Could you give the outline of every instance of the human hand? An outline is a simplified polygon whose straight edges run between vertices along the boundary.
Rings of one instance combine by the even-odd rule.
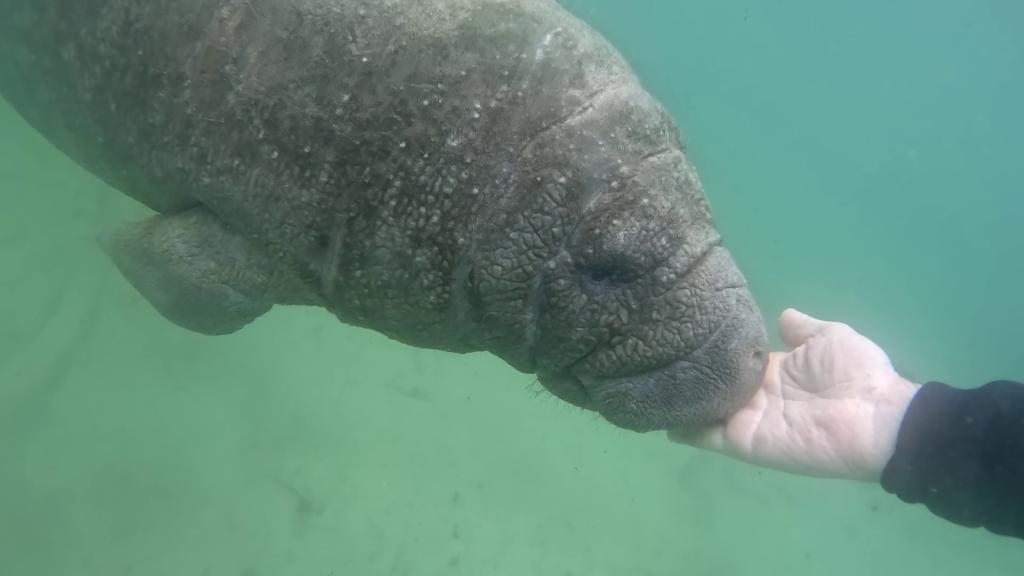
[[[898,375],[884,350],[845,324],[818,320],[790,308],[779,318],[780,336],[791,352],[770,354],[763,384],[746,406],[723,422],[698,432],[669,431],[669,437],[674,441],[722,453],[753,464],[809,476],[834,477],[877,482],[894,451],[901,421],[911,400],[919,387]]]

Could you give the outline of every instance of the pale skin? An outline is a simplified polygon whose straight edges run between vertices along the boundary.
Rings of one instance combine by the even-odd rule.
[[[721,453],[752,464],[802,475],[878,482],[886,464],[893,455],[901,421],[919,386],[900,376],[883,349],[845,324],[819,320],[789,308],[779,318],[780,337],[792,351],[772,353],[761,387],[746,406],[723,422],[696,434],[670,431],[668,436],[674,441]]]

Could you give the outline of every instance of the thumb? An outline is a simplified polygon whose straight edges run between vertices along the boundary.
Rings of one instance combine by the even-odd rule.
[[[814,318],[795,309],[789,308],[782,313],[779,319],[779,328],[780,336],[784,343],[791,348],[796,348],[812,337],[824,333],[833,323]]]

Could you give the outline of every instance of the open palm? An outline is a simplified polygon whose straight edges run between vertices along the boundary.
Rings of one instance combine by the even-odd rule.
[[[669,432],[673,440],[722,453],[754,464],[805,475],[877,481],[895,446],[900,422],[918,386],[898,376],[884,350],[845,324],[818,320],[790,308],[779,318],[780,336],[793,351],[771,354],[762,386],[747,405],[725,421],[699,433]]]

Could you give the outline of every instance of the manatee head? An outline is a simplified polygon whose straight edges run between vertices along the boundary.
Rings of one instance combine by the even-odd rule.
[[[762,377],[767,358],[763,320],[744,279],[716,232],[700,181],[686,157],[677,127],[657,101],[633,85],[610,88],[593,100],[591,107],[532,141],[516,164],[516,180],[510,201],[497,204],[481,226],[489,230],[474,256],[469,292],[482,321],[515,327],[507,338],[492,338],[490,349],[519,369],[536,373],[540,384],[559,398],[599,414],[617,426],[639,431],[702,426],[723,418],[748,401]]]
[[[544,275],[540,334],[544,343],[537,348],[536,369],[540,383],[560,398],[598,413],[616,425],[640,431],[673,427],[696,427],[723,418],[745,404],[761,380],[767,358],[762,318],[739,270],[707,219],[702,202],[672,192],[672,186],[693,186],[678,157],[652,162],[643,175],[628,184],[620,195],[597,201],[581,220],[562,257],[555,260]]]

